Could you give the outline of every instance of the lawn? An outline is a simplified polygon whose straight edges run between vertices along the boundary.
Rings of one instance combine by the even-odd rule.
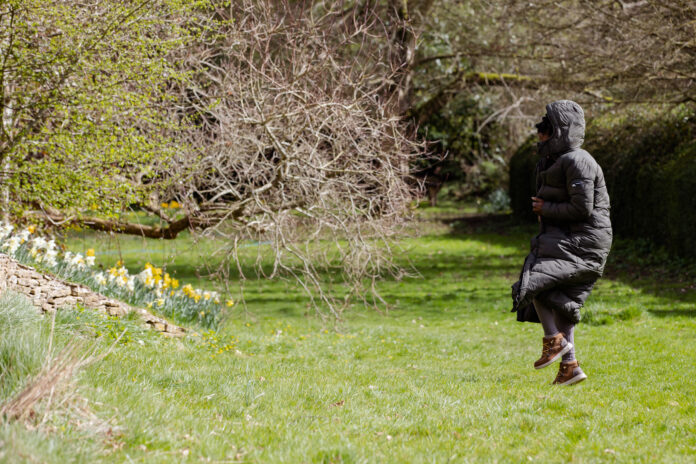
[[[245,286],[245,301],[215,334],[201,330],[184,339],[171,339],[146,330],[133,321],[104,319],[85,311],[65,311],[56,322],[59,346],[79,334],[96,339],[104,351],[122,329],[126,334],[107,357],[85,369],[77,379],[77,396],[88,408],[92,422],[66,412],[52,414],[36,432],[17,423],[0,423],[0,461],[15,462],[270,462],[274,463],[449,462],[696,462],[696,318],[696,290],[673,276],[659,281],[645,268],[639,273],[617,265],[599,282],[586,307],[586,322],[576,328],[577,355],[589,380],[572,387],[551,387],[556,365],[537,372],[531,367],[541,350],[541,328],[535,324],[519,324],[510,311],[510,287],[526,254],[530,228],[477,227],[455,222],[449,227],[433,227],[428,234],[401,242],[422,277],[382,283],[380,288],[390,308],[381,312],[354,305],[339,324],[327,324],[315,315],[307,296],[289,283],[248,280]],[[120,240],[122,258],[135,270],[147,261],[164,264],[181,279],[212,288],[214,284],[199,276],[191,263],[198,262],[189,237],[177,242]],[[117,259],[116,246],[99,237],[85,234],[69,240],[76,251],[93,246],[98,250],[98,261],[110,266]],[[15,342],[8,339],[13,316],[0,318],[4,357]],[[32,324],[45,333],[47,318],[37,318]],[[5,297],[0,307],[18,307]],[[7,384],[0,391],[7,396],[13,384]]]

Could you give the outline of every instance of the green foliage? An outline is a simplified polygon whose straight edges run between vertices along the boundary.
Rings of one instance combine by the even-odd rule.
[[[501,148],[506,146],[505,135],[502,127],[494,121],[482,128],[482,123],[493,110],[491,99],[461,94],[449,102],[437,112],[429,117],[419,128],[419,136],[428,141],[436,156],[424,159],[416,168],[417,172],[422,171],[426,176],[434,174],[443,179],[453,187],[448,190],[450,195],[458,199],[471,195],[486,195],[506,183],[506,163]]]
[[[696,115],[692,106],[683,105],[675,108],[664,110],[657,108],[650,110],[631,108],[615,112],[608,112],[589,124],[584,147],[593,155],[603,168],[612,204],[612,223],[617,236],[638,239],[645,238],[677,255],[695,257],[696,251],[692,241],[696,231]],[[532,140],[522,145],[512,159],[510,166],[510,191],[515,217],[534,220],[529,199],[534,193],[534,165],[537,158]]]
[[[35,208],[39,205],[58,209],[95,210],[106,216],[118,215],[128,204],[142,202],[157,184],[155,167],[178,150],[171,140],[179,123],[169,113],[172,97],[168,92],[172,84],[186,77],[167,56],[191,38],[183,20],[194,5],[185,5],[178,1],[122,2],[111,0],[79,8],[69,3],[43,0],[11,0],[0,7],[0,57],[0,106],[2,117],[0,136],[0,159],[7,174],[4,184],[10,203],[4,206],[19,217],[26,208]]]
[[[500,188],[491,193],[488,197],[486,203],[483,207],[483,212],[488,213],[495,213],[507,211],[510,207],[510,199],[508,193],[504,189]]]

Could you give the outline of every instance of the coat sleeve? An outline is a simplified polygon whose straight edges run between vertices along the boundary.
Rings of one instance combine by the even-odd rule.
[[[541,215],[544,217],[568,221],[580,221],[589,218],[593,210],[594,202],[594,170],[590,164],[585,160],[572,159],[565,168],[566,182],[566,188],[569,195],[569,201],[563,202],[544,202]]]

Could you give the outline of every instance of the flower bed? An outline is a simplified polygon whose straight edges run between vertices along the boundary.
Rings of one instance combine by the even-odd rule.
[[[149,263],[138,274],[132,275],[121,261],[105,271],[95,265],[95,251],[91,248],[84,254],[65,251],[51,238],[47,238],[37,234],[33,225],[19,231],[11,224],[1,223],[0,228],[0,250],[22,262],[45,270],[67,280],[81,283],[105,295],[139,306],[146,307],[181,322],[194,322],[205,327],[211,327],[217,325],[224,309],[235,305],[232,299],[223,300],[218,292],[198,289],[189,284],[181,285],[179,281],[164,270]]]

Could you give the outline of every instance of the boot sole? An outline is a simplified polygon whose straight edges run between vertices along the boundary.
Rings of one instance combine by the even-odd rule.
[[[569,351],[573,348],[573,347],[572,343],[567,343],[567,345],[558,353],[552,358],[550,360],[543,364],[538,366],[534,366],[536,370],[537,369],[541,369],[546,367],[552,364]]]
[[[570,379],[564,382],[556,384],[560,385],[569,386],[581,382],[587,378],[587,374],[581,373]]]

